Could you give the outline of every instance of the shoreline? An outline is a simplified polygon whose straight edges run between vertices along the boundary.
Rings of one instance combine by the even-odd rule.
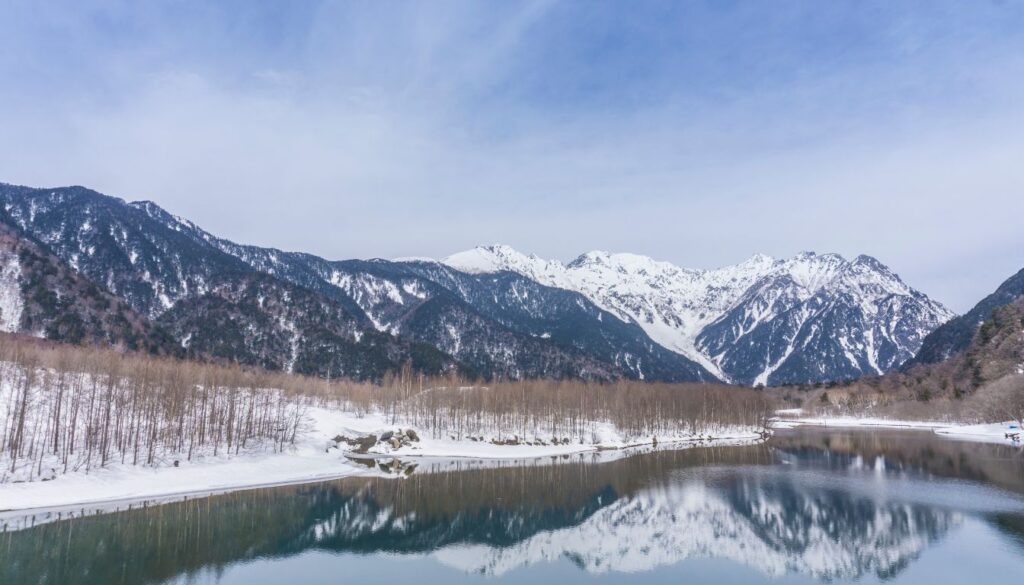
[[[284,453],[258,453],[201,458],[180,466],[143,467],[117,464],[89,472],[73,472],[45,481],[0,484],[0,529],[20,529],[36,522],[103,513],[235,492],[362,477],[399,478],[403,475],[391,470],[395,461],[407,467],[429,467],[428,472],[469,463],[476,468],[506,465],[532,465],[575,456],[609,460],[659,450],[757,444],[766,440],[773,431],[803,427],[929,431],[943,438],[1011,445],[1021,444],[1006,437],[1010,423],[966,425],[937,421],[915,421],[850,417],[775,417],[768,422],[766,433],[750,429],[725,429],[715,435],[667,437],[662,439],[623,439],[605,425],[600,425],[592,443],[498,445],[488,441],[437,439],[427,438],[406,447],[393,449],[380,441],[366,453],[343,449],[330,439],[338,429],[351,433],[368,434],[395,427],[378,416],[355,417],[350,413],[318,408],[311,415],[313,426],[297,444]]]
[[[508,464],[527,465],[557,457],[581,456],[616,457],[649,449],[684,449],[704,446],[743,445],[764,441],[766,437],[762,432],[751,429],[723,429],[713,435],[668,437],[656,440],[624,439],[607,424],[595,425],[594,443],[497,445],[487,441],[436,439],[426,436],[420,441],[395,450],[380,441],[366,453],[354,453],[332,439],[340,433],[371,434],[396,427],[379,416],[358,417],[343,411],[315,408],[310,413],[312,425],[296,444],[282,453],[251,452],[233,456],[203,457],[174,466],[146,467],[118,464],[88,472],[68,472],[50,480],[0,484],[0,531],[27,527],[27,519],[43,515],[46,522],[70,516],[75,517],[233,492],[361,477],[397,477],[381,468],[368,466],[358,460],[402,461],[416,464],[447,462],[455,463],[476,462],[483,466]]]
[[[67,511],[73,512],[88,508],[93,514],[100,510],[111,512],[244,491],[309,484],[353,478],[371,478],[402,479],[398,474],[380,472],[362,465],[354,466],[347,462],[386,461],[401,461],[432,466],[428,472],[442,471],[448,465],[464,470],[465,463],[473,463],[472,470],[506,466],[546,465],[552,460],[567,461],[574,456],[581,458],[588,455],[602,463],[633,456],[662,451],[708,447],[753,445],[764,441],[760,436],[745,437],[707,438],[631,444],[621,448],[603,448],[592,446],[586,449],[560,453],[537,454],[526,456],[485,457],[477,455],[458,454],[444,455],[400,454],[396,455],[377,453],[358,454],[349,452],[341,454],[341,462],[347,469],[343,472],[258,483],[208,487],[158,494],[108,498],[26,508],[0,509],[0,532],[7,517],[15,516],[43,515],[47,517]],[[66,518],[79,517],[90,514],[68,514]]]
[[[809,427],[863,429],[881,429],[927,431],[946,439],[1019,446],[1024,438],[1024,433],[1017,423],[1010,422],[974,424],[954,423],[943,421],[919,421],[862,417],[819,417],[791,418],[775,417],[769,421],[768,426],[770,430]],[[1018,435],[1016,440],[1007,435]]]

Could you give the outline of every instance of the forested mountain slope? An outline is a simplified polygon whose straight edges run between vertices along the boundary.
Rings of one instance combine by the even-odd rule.
[[[5,221],[4,213],[0,212],[0,330],[27,334],[52,340],[77,344],[89,343],[114,346],[130,350],[161,354],[181,354],[181,348],[167,331],[155,325],[125,302],[84,277]]]
[[[936,329],[925,338],[920,349],[912,360],[908,361],[907,366],[941,362],[954,354],[967,348],[981,324],[990,319],[994,310],[1024,296],[1024,268],[1001,284],[994,292],[983,299],[969,311],[963,315],[953,318]]]

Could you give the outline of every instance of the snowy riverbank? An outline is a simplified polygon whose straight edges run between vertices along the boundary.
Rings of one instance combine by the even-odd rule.
[[[607,423],[591,424],[590,441],[562,442],[526,437],[510,441],[507,434],[502,442],[519,444],[494,444],[495,437],[478,437],[474,440],[432,437],[417,430],[418,440],[395,448],[388,442],[379,440],[363,454],[355,454],[347,443],[334,441],[336,437],[381,437],[397,428],[406,428],[379,415],[356,416],[351,413],[325,408],[309,408],[303,431],[294,444],[281,453],[267,453],[254,450],[231,456],[208,456],[188,461],[165,458],[162,465],[153,467],[111,464],[103,468],[57,475],[53,480],[0,484],[0,526],[13,512],[39,509],[77,515],[86,509],[90,511],[117,509],[135,502],[157,502],[213,493],[358,476],[387,475],[379,466],[370,467],[352,458],[400,459],[404,461],[431,458],[508,461],[622,449],[652,444],[652,437],[628,437]],[[708,444],[746,444],[764,439],[759,430],[751,428],[723,428],[704,435],[685,435],[657,438],[658,445],[680,447]]]
[[[902,420],[868,417],[802,417],[799,410],[777,411],[769,426],[773,429],[787,429],[808,426],[843,428],[869,428],[918,430],[932,432],[947,438],[1001,444],[1019,445],[1024,437],[1018,424],[1013,422],[978,424],[973,425],[953,423],[942,421],[924,421]]]

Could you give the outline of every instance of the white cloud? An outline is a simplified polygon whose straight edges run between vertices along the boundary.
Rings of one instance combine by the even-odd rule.
[[[798,56],[776,79],[764,71],[744,82],[744,68],[708,72],[699,55],[682,55],[680,69],[695,77],[673,79],[674,66],[653,67],[650,49],[585,44],[586,51],[543,30],[565,7],[535,2],[494,18],[476,6],[418,7],[403,15],[351,14],[341,5],[324,5],[281,33],[284,40],[236,56],[206,37],[226,28],[214,19],[188,38],[201,48],[184,51],[172,36],[98,49],[85,73],[67,75],[67,93],[54,92],[53,80],[31,78],[26,96],[8,89],[0,93],[0,121],[7,132],[0,144],[0,180],[36,185],[82,184],[129,199],[151,199],[225,237],[334,257],[441,255],[480,243],[507,242],[539,254],[565,258],[592,248],[634,251],[697,267],[736,262],[756,251],[786,256],[802,249],[876,254],[914,285],[962,310],[1024,264],[1024,201],[1019,153],[1024,151],[1024,70],[1019,37],[962,33],[944,37],[928,30],[884,29],[884,35],[897,35],[897,49],[852,57],[835,50],[834,62],[801,65],[802,47],[781,46],[785,39],[748,39],[763,45],[730,49]],[[588,91],[597,61],[625,75],[636,68],[638,78]],[[696,45],[713,42],[718,30],[710,30]],[[64,16],[64,29],[84,25]]]

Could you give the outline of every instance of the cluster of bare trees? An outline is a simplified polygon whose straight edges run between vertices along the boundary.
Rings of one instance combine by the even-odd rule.
[[[601,384],[570,380],[541,380],[487,383],[472,382],[453,377],[431,379],[416,375],[407,369],[378,386],[338,382],[324,382],[320,395],[328,400],[342,401],[341,407],[363,413],[377,412],[385,415],[394,424],[415,426],[438,437],[555,438],[587,442],[606,424],[613,424],[618,433],[627,437],[667,437],[685,435],[706,435],[728,428],[763,428],[772,408],[763,393],[752,389],[708,384],[656,384],[637,382]]]
[[[234,454],[251,447],[279,450],[294,442],[303,425],[307,407],[317,405],[364,414],[381,414],[392,424],[419,428],[437,437],[538,438],[588,442],[613,425],[615,433],[627,437],[667,437],[683,435],[709,435],[726,428],[762,428],[771,409],[763,393],[750,389],[700,384],[593,383],[545,380],[480,384],[452,377],[427,379],[408,368],[378,384],[322,379],[52,343],[0,334],[0,481],[46,478],[73,470],[87,470],[114,462],[136,465],[164,465],[202,455]]]
[[[298,396],[272,384],[278,380],[256,371],[224,367],[0,336],[0,481],[45,478],[72,470],[87,470],[113,462],[146,465],[167,464],[176,459],[188,460],[200,454],[236,453],[252,445],[279,450],[294,440],[304,414]]]

